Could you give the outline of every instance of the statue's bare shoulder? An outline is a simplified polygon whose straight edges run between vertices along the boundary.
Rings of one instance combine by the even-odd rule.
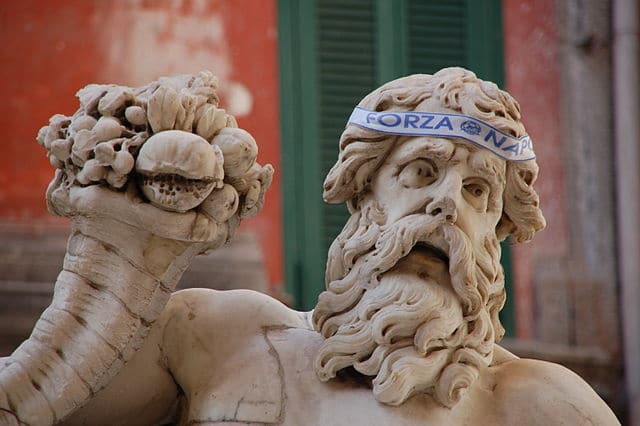
[[[187,322],[197,320],[199,316],[206,320],[215,322],[217,326],[233,327],[235,332],[240,330],[257,329],[264,327],[274,327],[280,325],[284,327],[310,327],[306,313],[296,311],[291,309],[279,301],[265,294],[250,290],[233,290],[221,291],[209,289],[195,288],[177,292],[173,294],[163,315],[167,322],[175,323],[181,315],[186,317]]]
[[[269,329],[278,328],[310,328],[306,313],[294,311],[272,297],[250,290],[219,291],[207,289],[190,289],[174,293],[161,318],[161,326],[163,330],[162,345],[167,359],[182,362],[186,346],[191,347],[216,359],[218,365],[240,357],[238,353],[242,348],[251,347],[252,342],[262,340]],[[178,365],[169,365],[172,371],[179,369]]]
[[[181,422],[204,421],[214,424],[221,422],[276,423],[284,419],[285,387],[281,360],[268,335],[271,330],[292,329],[306,329],[310,327],[306,314],[292,310],[272,297],[249,290],[218,291],[205,289],[192,289],[179,292],[173,295],[161,319],[162,337],[160,342],[166,366],[181,389],[188,404],[187,408],[180,413]]]
[[[557,424],[614,425],[619,424],[612,411],[587,383],[575,373],[561,365],[544,361],[518,358],[513,356],[499,361],[490,367],[488,371],[494,381],[492,386],[493,398],[505,424],[518,424],[526,417],[528,424],[543,425]]]

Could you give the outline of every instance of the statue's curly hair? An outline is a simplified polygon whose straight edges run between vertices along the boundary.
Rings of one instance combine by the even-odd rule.
[[[493,83],[478,79],[473,72],[455,67],[441,70],[433,75],[419,74],[403,77],[387,83],[369,94],[359,103],[361,107],[377,111],[421,111],[423,101],[436,97],[445,108],[478,118],[515,137],[526,135],[518,102],[508,93],[500,89]],[[324,201],[331,203],[346,202],[352,213],[358,209],[357,200],[367,189],[375,172],[396,145],[400,136],[385,135],[353,125],[348,125],[340,138],[340,151],[338,160],[328,174],[324,183]],[[538,168],[535,160],[520,162],[506,161],[506,184],[503,196],[503,215],[495,231],[500,240],[511,236],[518,242],[528,241],[545,226],[545,219],[539,207],[539,197],[533,186],[537,178]]]

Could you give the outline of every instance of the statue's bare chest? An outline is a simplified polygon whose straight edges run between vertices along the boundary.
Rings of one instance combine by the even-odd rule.
[[[410,425],[451,424],[451,411],[436,405],[428,398],[414,398],[399,407],[391,407],[377,402],[368,386],[354,381],[333,381],[326,383],[319,381],[313,369],[313,360],[322,339],[316,333],[310,330],[291,328],[265,327],[262,334],[254,336],[237,356],[227,360],[224,367],[217,365],[215,376],[203,380],[208,382],[200,391],[187,396],[188,407],[183,419],[184,425],[195,421],[201,424],[229,426],[235,424],[322,425]]]

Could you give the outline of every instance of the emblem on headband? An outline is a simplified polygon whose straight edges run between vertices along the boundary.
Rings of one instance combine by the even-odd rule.
[[[479,135],[481,131],[481,127],[476,123],[472,121],[466,120],[468,121],[464,121],[460,126],[460,129],[466,133],[470,135]]]
[[[356,106],[351,116],[348,123],[364,128],[382,133],[410,136],[429,136],[462,139],[490,151],[504,159],[512,161],[524,161],[535,159],[532,141],[528,135],[518,138],[512,136],[477,118],[461,114],[431,113],[408,111],[392,111],[376,112]]]

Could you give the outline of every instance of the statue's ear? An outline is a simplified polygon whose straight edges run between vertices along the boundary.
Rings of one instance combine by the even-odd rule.
[[[496,227],[496,235],[499,241],[502,241],[514,233],[516,226],[511,220],[507,214],[503,212],[502,216],[499,222]]]
[[[538,167],[535,161],[508,163],[506,173],[506,184],[503,196],[503,211],[502,216],[496,228],[496,234],[501,241],[509,235],[517,242],[523,242],[530,241],[538,231],[544,228],[546,224],[543,214],[539,207],[539,197],[534,187],[538,171]]]
[[[521,210],[522,216],[516,218],[520,220],[512,220],[506,212],[503,212],[502,216],[496,228],[496,235],[499,241],[502,241],[508,237],[512,237],[514,241],[519,243],[531,241],[535,234],[546,226],[546,222],[540,210],[537,206],[531,206]]]

